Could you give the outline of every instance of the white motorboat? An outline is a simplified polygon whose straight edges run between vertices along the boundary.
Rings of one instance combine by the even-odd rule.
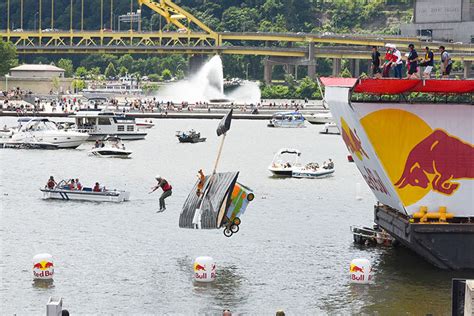
[[[43,193],[43,199],[47,199],[72,200],[84,201],[103,202],[121,202],[128,201],[130,196],[130,192],[126,191],[118,190],[111,190],[103,188],[97,192],[90,188],[85,187],[80,190],[71,190],[63,179],[55,188],[51,189],[46,188],[40,189]]]
[[[278,112],[273,115],[272,118],[267,126],[269,127],[292,128],[299,128],[306,127],[304,123],[305,119],[301,113],[297,112]]]
[[[66,130],[60,130],[55,123],[46,118],[31,118],[29,122],[21,126],[18,131],[14,131],[11,137],[11,142],[18,143],[35,143],[33,142],[46,143],[56,145],[60,148],[77,148],[89,138],[88,133]]]
[[[331,113],[328,109],[328,111],[323,111],[315,113],[313,113],[309,115],[305,115],[305,118],[309,123],[314,124],[324,124],[333,122],[333,118]]]
[[[97,147],[95,147],[89,151],[89,154],[99,157],[108,158],[129,158],[132,153],[132,151],[126,149],[124,144],[122,143],[120,138],[112,136],[108,136],[103,142],[99,141],[95,142]]]
[[[331,175],[335,170],[333,165],[331,169],[329,166],[327,166],[319,167],[318,164],[312,163],[308,163],[305,167],[293,168],[292,175],[292,177],[297,178],[310,178],[312,179],[325,177]]]
[[[299,157],[301,156],[301,152],[299,150],[295,149],[281,148],[275,155],[270,166],[268,168],[269,171],[273,173],[273,175],[278,176],[282,176],[291,177],[294,168],[302,167],[299,162]],[[291,157],[294,159],[289,159]]]
[[[76,130],[83,132],[86,132],[90,135],[89,140],[101,140],[108,136],[114,136],[119,137],[123,140],[137,140],[146,138],[147,133],[139,130],[135,121],[135,118],[121,114],[115,114],[114,112],[100,111],[79,111],[70,116],[75,119]]]
[[[340,133],[340,131],[336,123],[335,122],[331,122],[329,123],[325,123],[323,128],[321,129],[320,134],[332,134],[339,135]]]
[[[149,129],[155,126],[155,125],[152,121],[152,120],[147,121],[147,120],[142,121],[140,120],[136,120],[136,126],[141,129]]]

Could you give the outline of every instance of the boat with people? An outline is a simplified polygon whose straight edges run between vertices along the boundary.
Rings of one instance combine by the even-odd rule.
[[[308,178],[312,179],[326,177],[334,173],[335,169],[334,164],[330,158],[328,163],[324,162],[322,166],[317,163],[309,163],[302,167],[293,168],[292,177],[297,178]]]
[[[269,122],[267,126],[269,127],[286,128],[300,128],[305,127],[305,119],[301,113],[297,112],[276,112],[272,117]]]
[[[322,134],[329,134],[340,135],[340,131],[336,123],[335,122],[331,122],[329,123],[325,123],[324,126],[319,133]]]
[[[108,136],[114,136],[119,137],[123,140],[138,140],[146,138],[147,133],[142,131],[138,128],[134,118],[121,113],[119,114],[108,111],[93,111],[89,110],[85,111],[80,110],[69,117],[75,118],[75,130],[88,133],[89,135],[89,140],[101,140]]]
[[[53,178],[51,182],[52,176],[44,188],[40,189],[43,194],[43,199],[74,200],[100,202],[121,202],[128,201],[130,196],[130,192],[121,190],[111,190],[100,186],[97,181],[93,187],[82,187],[77,179],[63,180],[56,184]]]
[[[107,136],[103,141],[97,140],[94,147],[89,152],[89,154],[97,157],[108,158],[129,158],[133,151],[127,150],[125,146],[119,137],[111,136]]]
[[[292,177],[293,169],[296,168],[301,167],[301,164],[299,163],[299,159],[301,155],[300,151],[296,149],[282,148],[275,155],[268,169],[274,176]]]
[[[151,119],[150,120],[146,120],[146,119],[142,121],[140,120],[136,120],[136,126],[141,129],[149,129],[155,126],[155,125]]]
[[[331,113],[328,109],[327,111],[321,111],[316,113],[312,113],[309,115],[305,115],[304,118],[311,124],[319,124],[319,125],[333,122],[333,118]]]
[[[86,142],[89,137],[87,133],[75,131],[58,129],[56,123],[46,118],[31,118],[28,122],[21,125],[18,130],[14,131],[10,138],[9,142],[13,143],[34,144],[42,143],[55,145],[59,148],[76,148],[85,142]]]
[[[206,141],[206,138],[201,137],[201,134],[192,129],[192,130],[184,132],[180,131],[177,132],[176,135],[180,143],[197,143]]]

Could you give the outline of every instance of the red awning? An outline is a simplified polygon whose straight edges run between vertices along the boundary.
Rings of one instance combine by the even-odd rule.
[[[343,78],[321,78],[322,83],[326,86],[354,87],[354,93],[364,93],[382,95],[389,95],[414,92],[430,93],[453,94],[474,93],[474,80],[435,79],[423,80],[401,79],[394,79],[390,78],[384,79],[365,79]]]

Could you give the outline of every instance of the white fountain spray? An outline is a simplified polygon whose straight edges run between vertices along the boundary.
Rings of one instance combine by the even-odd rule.
[[[257,83],[251,82],[243,85],[237,88],[227,97],[224,93],[224,81],[222,60],[218,54],[210,59],[207,63],[203,65],[197,73],[184,80],[170,84],[162,88],[158,91],[157,100],[165,102],[170,101],[176,103],[186,102],[190,103],[203,102],[211,102],[215,100],[234,102],[237,104],[245,104],[258,103],[260,99],[260,90]]]

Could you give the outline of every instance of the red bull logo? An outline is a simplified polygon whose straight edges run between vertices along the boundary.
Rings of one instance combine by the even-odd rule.
[[[201,265],[197,263],[195,263],[194,266],[194,271],[197,272],[205,272],[206,270],[205,266]]]
[[[434,191],[442,194],[451,195],[460,187],[459,183],[452,181],[462,179],[474,179],[474,146],[455,137],[440,129],[435,129],[432,133],[416,145],[409,153],[403,172],[398,180],[394,185],[401,189],[410,186],[426,189],[430,187]]]
[[[33,265],[33,268],[42,270],[43,271],[48,269],[54,267],[53,263],[52,262],[42,261]]]
[[[345,120],[341,116],[341,134],[344,141],[348,149],[351,154],[356,156],[360,160],[362,160],[364,155],[368,159],[370,158],[362,146],[362,143],[355,129],[351,129]]]
[[[46,261],[42,261],[35,263],[33,266],[33,274],[35,278],[48,278],[53,277],[54,273],[54,265],[52,262]]]
[[[350,272],[353,273],[357,272],[364,273],[364,271],[363,267],[360,267],[354,264],[351,264],[350,267]]]

